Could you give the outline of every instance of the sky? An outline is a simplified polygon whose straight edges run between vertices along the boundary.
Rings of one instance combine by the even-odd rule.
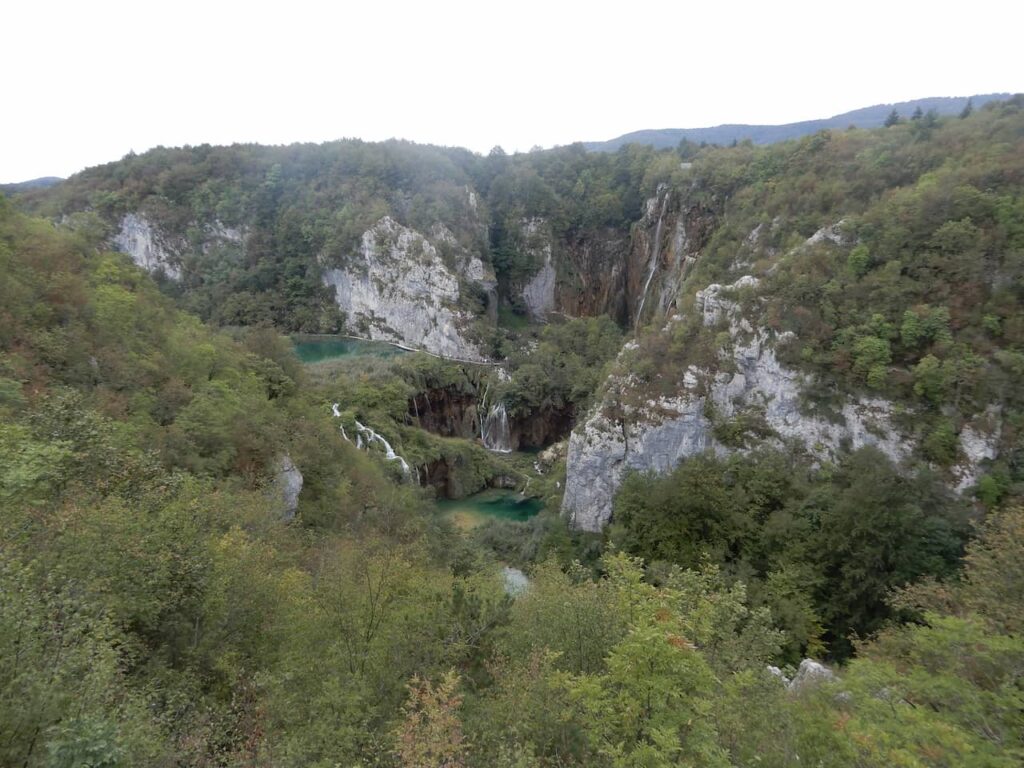
[[[637,129],[696,127],[736,122],[770,124],[826,117],[869,105],[924,97],[1024,91],[1020,44],[1024,5],[1011,0],[806,2],[567,2],[563,0],[362,2],[138,0],[133,2],[13,0],[5,5],[0,35],[5,71],[0,120],[0,183],[73,172],[160,145],[319,142],[348,137],[377,140],[395,137],[486,152],[496,144],[511,152],[614,137]]]

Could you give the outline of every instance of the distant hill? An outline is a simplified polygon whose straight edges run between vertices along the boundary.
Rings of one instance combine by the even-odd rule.
[[[768,144],[812,134],[823,129],[845,129],[852,125],[861,128],[880,127],[894,108],[905,119],[909,118],[918,107],[924,112],[934,110],[940,115],[960,114],[970,97],[973,107],[978,108],[988,102],[1011,98],[1009,92],[960,97],[933,97],[891,104],[880,104],[848,112],[828,118],[778,125],[728,124],[705,128],[655,129],[635,131],[607,141],[585,142],[583,146],[592,151],[611,152],[626,144],[632,143],[650,145],[657,149],[675,148],[684,137],[692,142],[725,145],[750,139],[754,144]]]
[[[51,187],[63,181],[63,178],[51,176],[47,176],[21,182],[4,184],[0,184],[0,192],[7,194],[17,193],[35,189]]]

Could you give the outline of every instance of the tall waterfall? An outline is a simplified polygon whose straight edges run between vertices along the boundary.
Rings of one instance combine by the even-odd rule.
[[[387,461],[397,461],[401,465],[403,476],[407,479],[415,479],[419,484],[419,471],[413,469],[403,457],[395,453],[389,441],[374,430],[356,420],[355,422],[357,431],[355,448],[369,450],[373,442],[378,442],[384,450],[384,456]],[[341,417],[339,403],[333,403],[332,412],[337,419]],[[342,425],[340,429],[345,440],[351,442]]]
[[[504,453],[512,453],[510,428],[506,408],[502,401],[491,406],[485,418],[481,424],[481,438],[485,448],[495,452]]]
[[[660,255],[662,227],[669,198],[667,189],[664,196],[655,229],[654,237],[651,246],[651,253],[646,281],[644,285],[635,320],[634,327],[638,328],[641,321],[643,311],[649,289],[658,265]]]

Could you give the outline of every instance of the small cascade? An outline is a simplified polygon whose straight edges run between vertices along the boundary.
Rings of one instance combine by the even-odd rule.
[[[341,414],[340,410],[339,403],[332,403],[332,413],[335,418],[341,418]],[[347,441],[351,443],[352,442],[346,432],[343,424],[340,424],[340,430],[343,438]]]
[[[385,453],[385,457],[387,461],[398,461],[402,468],[403,476],[409,477],[413,474],[410,466],[404,458],[396,454],[388,441],[382,436],[371,428],[362,424],[357,420],[355,424],[360,435],[366,435],[367,439],[366,444],[368,448],[374,441],[379,442],[384,449]]]
[[[481,424],[481,438],[485,448],[498,453],[512,453],[511,435],[506,408],[503,401],[491,406],[485,418]]]
[[[648,292],[658,265],[660,256],[662,227],[670,195],[666,189],[656,225],[654,237],[651,246],[651,253],[646,281],[643,288],[635,320],[634,327],[638,328],[640,323]]]
[[[390,461],[398,461],[402,469],[403,476],[408,479],[414,478],[418,485],[420,480],[418,469],[413,469],[403,457],[395,453],[390,443],[382,436],[374,430],[356,420],[355,422],[357,430],[356,441],[355,445],[357,449],[368,451],[373,442],[379,442],[384,450],[385,460]],[[340,418],[341,414],[339,404],[335,402],[332,406],[332,413],[335,418]],[[343,424],[340,428],[344,440],[352,442],[346,433]],[[365,434],[366,440],[362,439]]]

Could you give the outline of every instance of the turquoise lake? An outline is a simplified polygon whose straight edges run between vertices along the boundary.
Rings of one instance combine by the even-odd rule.
[[[440,500],[436,502],[439,509],[444,513],[451,516],[456,525],[462,528],[472,528],[490,519],[498,519],[514,521],[525,521],[536,515],[543,508],[543,503],[538,498],[522,497],[517,491],[498,489],[489,489],[459,500]]]
[[[386,358],[404,354],[404,350],[386,343],[343,338],[335,336],[298,336],[292,338],[294,349],[300,360],[306,364],[317,363],[329,360],[348,357],[368,356]]]

